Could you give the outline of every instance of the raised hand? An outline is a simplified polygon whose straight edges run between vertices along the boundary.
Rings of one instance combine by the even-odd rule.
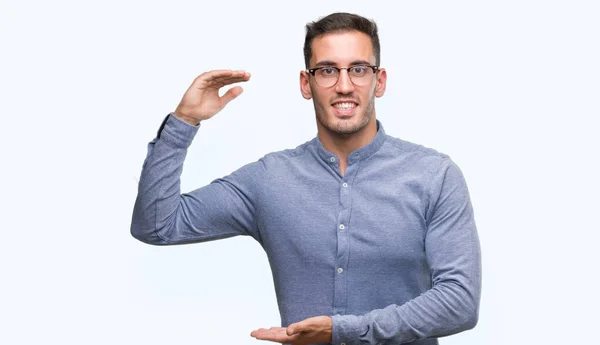
[[[248,81],[250,78],[250,73],[242,70],[213,70],[200,75],[195,79],[182,98],[180,103],[174,113],[175,116],[193,125],[198,125],[199,122],[210,118],[220,111],[232,100],[240,95],[243,91],[242,87],[236,86],[228,90],[223,96],[219,96],[219,90],[223,87],[235,83]]]

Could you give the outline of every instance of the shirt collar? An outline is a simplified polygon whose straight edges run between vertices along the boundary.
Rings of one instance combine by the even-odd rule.
[[[386,135],[383,127],[380,121],[376,119],[377,129],[377,133],[375,137],[366,145],[356,150],[351,152],[348,157],[348,165],[365,159],[372,155],[373,153],[377,152],[384,142],[386,138]],[[326,150],[322,144],[318,136],[317,136],[312,140],[315,146],[320,157],[329,164],[333,163],[337,163],[338,157],[334,154]]]

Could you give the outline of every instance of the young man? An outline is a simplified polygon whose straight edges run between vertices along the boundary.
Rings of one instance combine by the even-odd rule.
[[[459,169],[448,156],[427,148],[388,136],[376,116],[374,101],[386,92],[386,70],[379,67],[380,53],[376,24],[356,14],[334,13],[308,25],[304,50],[307,70],[300,72],[300,90],[304,98],[314,100],[318,137],[294,149],[271,153],[206,186],[186,194],[180,194],[179,180],[187,150],[203,121],[212,117],[243,91],[236,85],[219,98],[220,87],[251,79],[246,71],[210,71],[196,78],[175,111],[167,117],[149,148],[142,172],[130,230],[134,237],[146,243],[164,245],[210,241],[238,235],[251,235],[266,251],[273,273],[282,326],[253,331],[250,335],[258,339],[295,344],[437,344],[436,338],[472,328],[477,323],[481,285],[480,248],[467,186]]]

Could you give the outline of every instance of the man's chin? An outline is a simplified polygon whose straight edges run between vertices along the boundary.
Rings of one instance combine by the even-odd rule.
[[[325,128],[328,131],[334,134],[346,136],[354,134],[366,127],[369,122],[369,119],[365,119],[364,115],[354,112],[349,115],[337,115],[334,113],[327,113],[325,118],[317,115],[317,119],[321,126]]]
[[[332,132],[339,135],[351,135],[356,133],[360,131],[364,126],[361,127],[361,123],[356,123],[351,117],[346,119],[338,119],[332,123],[330,123],[326,127]]]

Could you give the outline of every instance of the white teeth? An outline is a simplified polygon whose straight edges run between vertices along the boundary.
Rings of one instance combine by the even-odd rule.
[[[339,109],[348,109],[356,107],[356,104],[354,103],[336,103],[338,104],[334,104],[334,108],[335,107]]]

